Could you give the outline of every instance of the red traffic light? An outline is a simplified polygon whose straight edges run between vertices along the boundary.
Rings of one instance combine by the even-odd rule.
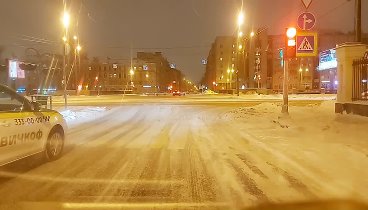
[[[292,27],[290,27],[289,29],[288,27],[286,34],[289,39],[292,39],[296,37],[297,32],[296,28]]]
[[[288,29],[287,27],[286,34],[285,44],[286,50],[285,57],[288,58],[292,58],[296,57],[296,39],[297,31],[295,27],[289,27]]]

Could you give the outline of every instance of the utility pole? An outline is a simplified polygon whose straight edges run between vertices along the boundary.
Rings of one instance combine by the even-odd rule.
[[[66,76],[67,60],[67,56],[69,49],[66,47],[69,47],[69,45],[68,28],[70,24],[70,16],[68,12],[66,10],[66,3],[67,2],[63,1],[64,9],[63,18],[62,16],[62,21],[64,28],[64,33],[63,42],[64,40],[63,47],[63,75],[64,89],[63,93],[64,97],[64,104],[65,110],[67,107],[67,85]]]
[[[66,49],[67,51],[66,45],[68,44],[64,43],[63,46],[63,84],[64,82],[63,87],[64,104],[64,108],[67,109],[67,90],[66,73]]]
[[[283,71],[284,76],[283,81],[283,98],[282,113],[288,113],[288,65],[289,63],[287,57],[285,60],[285,57],[283,62],[284,66]]]
[[[362,33],[361,24],[361,0],[355,0],[355,40],[356,42],[360,42],[362,41],[361,38]]]

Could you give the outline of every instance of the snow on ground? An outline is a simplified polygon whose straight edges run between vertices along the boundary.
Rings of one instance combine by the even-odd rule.
[[[64,113],[70,124],[74,120],[79,121],[79,115],[86,112],[91,118],[103,115],[100,119],[80,125],[69,133],[69,138],[76,146],[58,160],[28,171],[21,177],[12,179],[0,186],[0,203],[15,201],[36,202],[40,201],[67,202],[78,204],[93,204],[118,203],[124,205],[129,209],[205,209],[240,209],[263,202],[293,202],[301,200],[336,199],[341,198],[368,201],[368,153],[367,132],[368,118],[350,115],[335,115],[333,109],[334,101],[316,101],[306,107],[304,102],[290,108],[290,116],[280,115],[280,103],[265,103],[255,106],[248,106],[254,103],[240,103],[236,107],[224,105],[215,106],[158,104],[134,104],[115,107],[108,111],[91,107],[70,107]]]
[[[61,115],[62,114],[68,125],[70,127],[76,126],[81,124],[84,122],[99,118],[103,116],[105,112],[109,110],[107,107],[95,107],[75,106],[70,106],[66,109],[62,108],[57,108]]]
[[[334,113],[335,100],[321,102],[321,104],[317,103],[304,106],[293,106],[289,107],[289,115],[285,115],[281,114],[281,103],[265,103],[252,107],[239,107],[224,114],[224,118],[230,120],[234,119],[247,121],[249,125],[256,127],[273,128],[271,129],[263,129],[263,135],[275,136],[275,134],[286,135],[293,138],[292,133],[297,141],[325,141],[343,142],[347,144],[364,145],[368,150],[368,141],[366,138],[368,133],[366,129],[368,125],[368,118],[356,115],[338,114]]]
[[[334,94],[290,94],[289,96],[289,100],[334,100],[336,99],[336,95]],[[282,99],[283,95],[281,94],[271,94],[267,95],[261,94],[244,94],[239,96],[239,98],[244,99]]]
[[[250,133],[250,136],[258,140],[257,144],[262,145],[272,153],[278,151],[280,163],[284,161],[289,164],[283,166],[286,171],[291,166],[298,169],[298,173],[304,173],[304,182],[309,184],[308,180],[319,180],[333,198],[340,197],[344,198],[358,196],[356,191],[362,183],[368,183],[368,171],[364,166],[362,169],[362,163],[368,163],[368,133],[367,129],[368,123],[368,118],[360,116],[334,113],[334,105],[335,101],[326,101],[319,104],[314,104],[306,106],[292,106],[289,110],[290,115],[285,115],[281,114],[281,103],[265,103],[252,107],[239,107],[227,112],[224,112],[223,119],[227,120],[231,126],[246,130]]]

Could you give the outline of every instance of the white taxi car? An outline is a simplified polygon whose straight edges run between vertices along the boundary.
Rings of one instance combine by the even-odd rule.
[[[66,124],[61,114],[56,111],[41,108],[40,104],[33,102],[31,102],[26,98],[18,94],[13,90],[5,86],[0,84],[0,166],[4,165],[23,158],[34,155],[38,153],[43,153],[48,160],[54,160],[60,157],[63,151],[65,135]]]

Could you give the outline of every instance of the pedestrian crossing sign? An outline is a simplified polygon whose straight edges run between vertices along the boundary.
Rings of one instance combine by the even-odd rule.
[[[299,57],[309,57],[318,56],[317,34],[316,32],[315,32],[301,32],[297,34],[296,41],[296,56]]]

